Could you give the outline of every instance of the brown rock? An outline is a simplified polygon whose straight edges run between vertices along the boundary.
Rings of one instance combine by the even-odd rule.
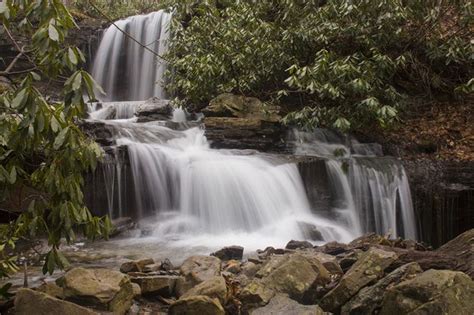
[[[218,299],[213,299],[206,296],[191,296],[186,298],[180,299],[171,305],[169,309],[169,314],[174,315],[224,315],[225,313],[223,308]]]
[[[15,302],[15,314],[22,315],[74,315],[97,315],[100,314],[94,311],[70,302],[61,300],[42,292],[34,291],[30,289],[21,289],[16,293]]]

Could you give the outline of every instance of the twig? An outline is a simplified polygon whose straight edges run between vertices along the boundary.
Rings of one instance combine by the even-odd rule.
[[[92,0],[88,0],[89,3],[98,13],[104,17],[115,27],[122,33],[127,37],[140,46],[157,57],[161,59],[166,62],[170,62],[167,59],[160,55],[156,52],[145,45],[136,39],[128,33],[122,29],[106,14],[98,8]]]

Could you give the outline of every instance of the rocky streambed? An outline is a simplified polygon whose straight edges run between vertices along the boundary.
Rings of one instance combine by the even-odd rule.
[[[76,267],[69,270],[55,281],[46,282],[34,289],[19,289],[14,300],[14,307],[8,310],[9,314],[248,314],[472,314],[474,310],[474,259],[474,228],[459,236],[434,252],[413,241],[399,239],[393,240],[374,234],[365,235],[347,244],[332,242],[318,247],[306,241],[290,241],[284,249],[269,247],[244,257],[244,248],[237,246],[226,247],[209,255],[197,255],[186,258],[180,266],[174,266],[168,258],[160,261],[149,258],[126,261],[118,268],[96,268]]]

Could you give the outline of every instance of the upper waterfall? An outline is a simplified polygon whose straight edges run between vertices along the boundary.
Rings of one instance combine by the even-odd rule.
[[[166,68],[166,63],[156,55],[162,56],[167,50],[171,15],[162,10],[145,15],[133,16],[116,22],[104,32],[93,64],[92,74],[95,79],[103,88],[106,94],[96,93],[96,97],[104,101],[128,101],[145,100],[154,96],[161,98],[165,98],[163,75]],[[146,49],[128,37],[125,32],[148,48]]]

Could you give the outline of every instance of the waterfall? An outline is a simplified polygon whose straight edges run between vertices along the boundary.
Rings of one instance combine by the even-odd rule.
[[[308,229],[316,231],[323,237],[313,241],[349,241],[359,234],[349,226],[312,213],[301,177],[295,164],[274,157],[270,158],[255,152],[211,149],[202,128],[196,127],[180,131],[163,126],[160,122],[137,123],[132,119],[102,120],[114,129],[116,148],[126,147],[128,152],[133,190],[126,193],[134,193],[134,214],[152,230],[151,234],[162,239],[212,246],[226,240],[256,249],[266,243],[282,246],[290,239],[305,239]],[[105,181],[112,183],[107,195],[113,197],[123,174],[121,167],[105,167]],[[110,207],[112,217],[117,217],[125,212],[120,201],[113,201],[114,206]],[[174,116],[183,117],[183,113],[178,111]]]
[[[106,96],[96,90],[96,97],[104,101],[132,101],[145,100],[154,96],[165,99],[165,93],[163,87],[163,75],[166,68],[165,62],[157,57],[152,51],[161,56],[166,52],[169,33],[170,15],[162,10],[145,15],[139,15],[115,22],[115,25],[111,25],[103,34],[99,47],[96,53],[92,69],[92,74],[95,79],[104,89]],[[145,49],[125,35],[122,30],[150,49]]]
[[[326,158],[326,166],[331,188],[335,197],[334,205],[332,211],[336,219],[343,222],[358,234],[370,232],[376,232],[380,234],[389,234],[393,237],[417,238],[414,213],[408,179],[401,163],[393,158],[381,157],[381,150],[379,146],[374,144],[361,144],[351,137],[344,136],[328,130],[318,129],[312,133],[294,131],[291,138],[296,144],[296,154],[318,156]]]

